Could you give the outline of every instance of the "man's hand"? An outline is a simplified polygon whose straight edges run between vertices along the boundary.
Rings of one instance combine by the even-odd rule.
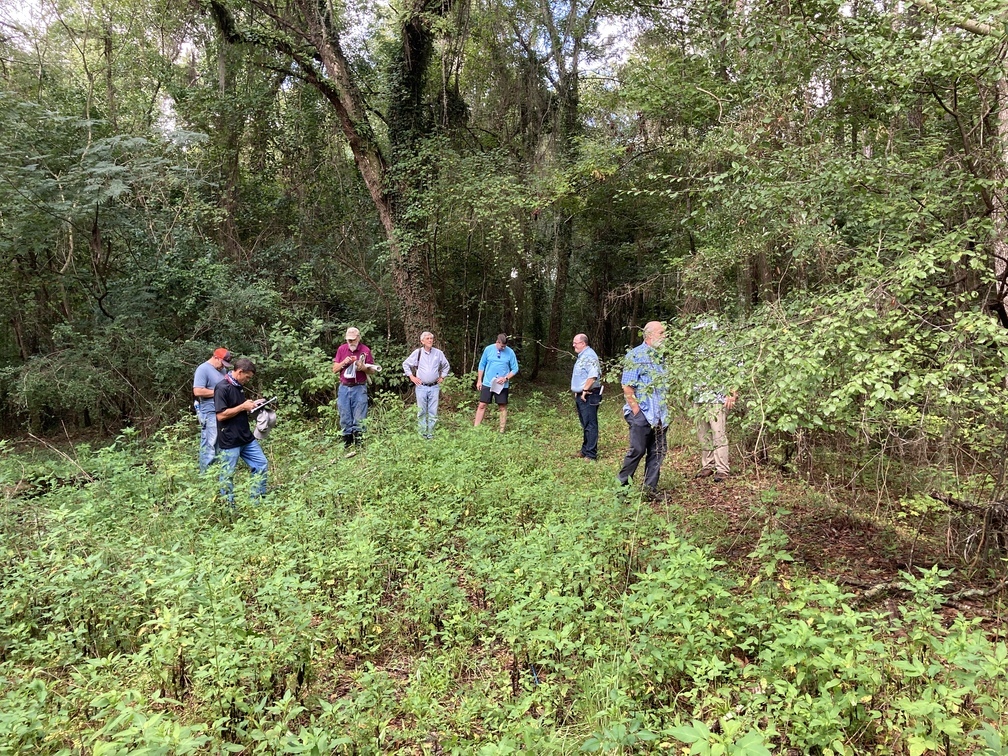
[[[724,405],[726,411],[730,411],[736,403],[737,397],[737,392],[733,392],[725,398]]]
[[[257,407],[261,400],[248,399],[240,406],[245,412],[251,411]]]
[[[409,379],[414,385],[419,386],[421,385],[421,381],[418,377],[414,375],[409,375]]]
[[[493,382],[502,384],[506,382],[506,380],[507,380],[505,376],[499,376],[495,378],[494,377]]]
[[[630,385],[623,385],[623,392],[626,403],[630,407],[632,415],[634,416],[638,415],[640,411],[639,400],[637,399],[634,387]]]

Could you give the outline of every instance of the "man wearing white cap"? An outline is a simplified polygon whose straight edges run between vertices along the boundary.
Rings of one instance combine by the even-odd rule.
[[[197,413],[201,428],[201,437],[199,455],[199,469],[201,474],[205,472],[217,454],[217,425],[214,401],[214,388],[225,376],[225,369],[231,369],[231,353],[225,348],[217,348],[207,361],[198,366],[194,374],[193,389]]]
[[[361,445],[368,406],[367,377],[381,369],[373,361],[371,350],[360,341],[360,331],[355,327],[349,327],[345,335],[346,342],[338,348],[333,360],[333,372],[339,374],[339,384],[337,402],[341,428],[347,457],[351,457],[356,453],[353,447]]]

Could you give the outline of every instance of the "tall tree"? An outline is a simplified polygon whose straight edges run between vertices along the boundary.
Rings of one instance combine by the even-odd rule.
[[[546,80],[552,101],[548,110],[551,120],[552,153],[556,178],[553,201],[550,208],[549,235],[552,243],[555,266],[553,294],[551,299],[545,358],[546,364],[555,364],[564,318],[564,309],[575,242],[575,218],[580,207],[573,172],[578,156],[578,142],[581,132],[580,93],[582,70],[589,41],[595,33],[603,4],[597,0],[568,0],[564,2],[533,0],[529,2],[517,2],[512,6],[512,20],[515,39],[530,59],[534,69],[541,71]]]
[[[993,22],[965,16],[958,10],[944,11],[928,0],[912,0],[913,4],[936,19],[951,24],[957,28],[990,42],[996,69],[991,100],[994,109],[995,145],[986,176],[990,182],[990,189],[983,190],[983,199],[992,220],[992,233],[990,241],[995,287],[991,303],[999,312],[1003,324],[1008,327],[1008,220],[1008,41],[1004,38],[1008,15],[1003,11],[994,15]],[[968,144],[963,143],[963,149],[968,151]],[[953,113],[954,117],[960,119],[959,113]],[[970,161],[977,165],[981,161]]]
[[[381,103],[367,101],[357,73],[345,54],[341,40],[342,23],[334,4],[295,0],[283,3],[254,0],[244,3],[210,0],[209,4],[222,35],[230,42],[262,46],[287,57],[294,64],[293,73],[318,90],[333,108],[384,231],[390,251],[389,264],[405,332],[414,334],[432,326],[435,316],[432,289],[426,257],[426,239],[409,228],[409,200],[415,175],[407,170],[394,170],[396,157],[410,153],[417,141],[434,127],[424,103],[424,84],[430,66],[435,35],[433,23],[451,12],[453,3],[430,0],[405,0],[397,17],[398,53],[388,68],[389,130],[390,145],[383,148],[369,119]],[[249,19],[242,28],[235,22],[236,10],[245,9]]]

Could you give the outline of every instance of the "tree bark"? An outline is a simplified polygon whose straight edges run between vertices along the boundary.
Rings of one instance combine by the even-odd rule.
[[[391,274],[406,335],[417,334],[434,326],[434,299],[426,265],[425,246],[416,241],[416,235],[403,232],[403,186],[390,186],[389,164],[376,139],[368,119],[368,106],[345,55],[332,17],[324,4],[296,0],[288,6],[294,13],[285,15],[280,4],[253,1],[252,6],[269,18],[275,32],[268,35],[238,31],[229,7],[221,0],[211,0],[210,6],[221,33],[231,41],[257,45],[289,57],[296,64],[300,77],[322,94],[333,109],[353,156],[355,164],[367,189],[390,248]],[[426,66],[429,58],[414,58],[415,35],[426,4],[418,0],[405,22],[401,42],[406,66]],[[409,72],[422,75],[422,71],[410,68]]]
[[[559,105],[556,127],[556,151],[560,171],[568,171],[577,159],[577,137],[580,131],[579,88],[579,76],[580,52],[589,21],[595,14],[595,4],[590,4],[586,12],[580,18],[577,11],[578,0],[571,0],[566,28],[560,31],[553,16],[553,7],[544,0],[541,4],[541,12],[548,31],[551,44],[551,56],[558,72],[555,83]],[[556,365],[564,314],[564,307],[574,246],[574,216],[563,203],[555,208],[556,219],[555,227],[556,278],[551,306],[544,365],[551,367]],[[571,51],[568,55],[566,51],[569,42]]]

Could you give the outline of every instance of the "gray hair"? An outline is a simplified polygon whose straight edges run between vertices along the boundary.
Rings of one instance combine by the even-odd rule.
[[[428,337],[433,338],[434,334],[428,331],[423,331],[420,336],[420,340],[421,342]]]
[[[653,334],[658,330],[664,331],[664,324],[659,321],[650,321],[644,326],[643,333],[645,337]]]

